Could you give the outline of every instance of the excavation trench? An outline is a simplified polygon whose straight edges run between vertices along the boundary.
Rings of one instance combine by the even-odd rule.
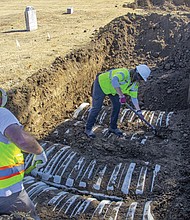
[[[185,191],[189,191],[188,181],[189,167],[188,157],[189,131],[190,122],[188,100],[190,53],[190,30],[189,15],[183,15],[177,16],[153,14],[142,16],[134,14],[129,14],[117,18],[100,30],[96,37],[84,48],[74,51],[63,58],[58,57],[49,68],[40,70],[24,82],[22,86],[13,89],[10,93],[9,107],[16,114],[27,130],[36,135],[43,145],[48,155],[48,165],[38,172],[34,170],[31,175],[26,177],[25,184],[27,191],[36,204],[41,217],[45,219],[61,218],[68,219],[160,219],[186,219],[189,215],[189,206],[186,201],[189,197]],[[97,138],[93,140],[87,138],[83,132],[88,111],[89,105],[85,104],[77,110],[83,102],[91,103],[91,85],[97,73],[112,68],[124,66],[132,68],[140,63],[146,63],[152,68],[152,74],[148,82],[140,87],[139,98],[145,118],[153,125],[161,127],[164,132],[163,138],[156,137],[145,125],[141,123],[129,109],[123,107],[119,120],[119,126],[126,134],[120,138],[105,134],[109,124],[110,107],[107,99],[98,118],[96,128]],[[28,155],[26,159],[26,168],[30,165],[32,156]]]
[[[97,73],[112,68],[124,66],[132,68],[141,63],[147,63],[152,69],[152,76],[147,84],[141,86],[140,97],[141,105],[144,109],[155,110],[176,110],[187,109],[187,104],[189,68],[189,20],[188,16],[173,17],[169,15],[161,16],[157,14],[152,14],[148,16],[142,16],[134,14],[127,14],[129,15],[117,18],[100,30],[96,37],[87,47],[71,53],[64,58],[58,57],[51,66],[50,68],[40,70],[25,81],[22,86],[14,89],[10,95],[10,108],[17,113],[23,124],[31,131],[41,138],[49,133],[61,122],[72,115],[73,110],[83,102],[90,102],[91,85]],[[176,102],[176,96],[180,101]]]

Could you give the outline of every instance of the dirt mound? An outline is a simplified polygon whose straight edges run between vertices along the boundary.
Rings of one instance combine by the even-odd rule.
[[[157,8],[157,9],[159,8],[163,10],[187,10],[188,12],[188,7],[190,7],[190,2],[187,0],[174,0],[170,1],[162,0],[136,0],[135,2],[131,3],[124,4],[123,7],[138,8],[143,8],[148,9]]]
[[[44,141],[70,145],[73,151],[70,155],[81,155],[88,161],[97,159],[98,163],[95,180],[97,181],[97,174],[100,179],[105,172],[106,180],[99,192],[107,196],[106,184],[115,166],[119,163],[129,163],[134,160],[138,165],[134,180],[138,182],[137,174],[141,166],[149,164],[148,171],[153,171],[153,164],[160,164],[161,172],[157,181],[154,193],[150,193],[150,180],[152,176],[148,173],[148,186],[142,196],[135,194],[134,185],[129,194],[125,195],[118,188],[111,193],[126,200],[142,202],[153,200],[154,204],[152,209],[155,219],[159,220],[188,219],[189,213],[188,195],[185,191],[189,192],[188,179],[190,165],[188,161],[189,153],[189,142],[190,120],[188,101],[189,75],[190,39],[189,35],[190,31],[189,18],[186,14],[182,16],[161,15],[153,13],[145,16],[130,14],[117,18],[100,30],[98,34],[87,47],[71,53],[64,58],[58,57],[50,68],[42,69],[25,81],[23,85],[10,91],[10,108],[19,118],[26,128]],[[124,66],[132,68],[140,63],[146,63],[151,67],[152,73],[149,81],[140,87],[140,99],[141,105],[150,120],[158,125],[164,119],[166,128],[163,138],[156,137],[145,127],[134,120],[132,116],[123,111],[127,118],[120,125],[127,135],[121,139],[113,136],[104,137],[103,131],[109,126],[109,119],[110,109],[106,105],[104,110],[107,115],[102,124],[97,121],[97,132],[98,138],[94,140],[88,139],[83,133],[87,112],[83,112],[84,117],[72,118],[74,110],[83,102],[91,102],[90,92],[91,84],[97,73],[112,68]],[[72,162],[72,167],[68,167],[69,171],[64,167],[58,173],[65,173],[61,180],[64,185],[70,172],[78,167]],[[94,179],[90,179],[85,190],[96,195],[96,189],[93,184]],[[56,152],[50,148],[50,159],[54,158]],[[82,194],[81,189],[75,181],[74,186]],[[47,214],[46,219],[51,219],[54,212]],[[168,119],[167,115],[172,115],[169,125],[166,126]],[[49,184],[53,184],[53,176],[51,176]],[[113,210],[119,210],[117,205]],[[142,206],[138,212],[142,213]],[[44,208],[39,205],[39,210]],[[60,211],[60,216],[64,213]]]
[[[175,6],[188,6],[189,8],[190,4],[188,0],[174,0],[170,1],[162,0],[144,0],[146,1],[140,0],[136,0],[136,4],[139,6],[145,7],[148,6],[148,7],[152,6],[156,6],[160,7],[161,6],[168,5],[168,2],[171,6],[173,4]]]

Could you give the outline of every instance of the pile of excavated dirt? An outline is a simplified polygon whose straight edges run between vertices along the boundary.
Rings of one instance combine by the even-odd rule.
[[[141,7],[146,6],[157,6],[159,7],[167,4],[168,3],[169,3],[174,6],[180,6],[184,5],[186,6],[190,6],[190,4],[188,0],[172,0],[168,1],[164,0],[136,0],[135,4],[136,2],[136,4]]]
[[[140,163],[147,161],[151,164],[159,164],[161,168],[156,183],[156,189],[153,193],[147,192],[142,195],[137,195],[131,190],[127,196],[115,190],[112,195],[123,197],[124,203],[128,201],[154,201],[151,210],[154,220],[161,220],[188,219],[190,215],[189,197],[190,193],[189,180],[190,174],[189,151],[190,114],[188,102],[188,95],[190,67],[190,31],[189,14],[177,16],[153,14],[143,16],[135,14],[130,14],[117,18],[100,30],[98,34],[87,47],[69,54],[64,58],[58,57],[50,68],[40,70],[20,86],[10,91],[9,108],[14,112],[29,131],[36,135],[42,141],[47,141],[69,145],[74,150],[90,160],[95,159],[104,164],[115,165],[120,162],[133,161]],[[146,63],[151,67],[152,73],[148,82],[140,86],[139,99],[143,110],[173,112],[168,126],[164,128],[163,136],[161,138],[153,135],[147,128],[143,128],[143,136],[148,138],[144,145],[137,140],[131,140],[132,133],[139,131],[139,127],[126,121],[120,125],[127,135],[123,138],[104,136],[102,130],[110,125],[108,116],[97,132],[97,138],[92,140],[85,136],[84,130],[86,114],[84,118],[72,119],[74,110],[83,102],[91,102],[90,96],[91,84],[97,73],[112,68],[123,67],[132,68],[141,63]],[[70,219],[64,212],[53,212],[51,208],[44,206],[49,198],[49,194],[39,199],[38,208],[39,215],[44,219]],[[76,219],[88,219],[92,211],[88,210],[86,217]],[[110,111],[109,107],[105,106],[106,111]],[[92,190],[89,182],[88,191]],[[141,219],[138,215],[133,219]],[[112,172],[108,169],[108,173]]]
[[[190,6],[190,2],[187,0],[172,0],[168,1],[164,0],[137,0],[132,3],[127,3],[123,5],[123,7],[127,7],[135,9],[136,8],[155,9],[159,9],[167,11],[174,11],[181,10],[188,11]]]

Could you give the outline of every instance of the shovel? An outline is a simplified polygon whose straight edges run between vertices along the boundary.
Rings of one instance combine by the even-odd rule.
[[[126,106],[137,115],[139,119],[145,123],[149,128],[150,126],[150,128],[155,135],[157,135],[158,132],[157,132],[156,128],[147,121],[143,118],[145,117],[142,117],[137,113],[135,109],[134,109],[127,103],[126,102]]]

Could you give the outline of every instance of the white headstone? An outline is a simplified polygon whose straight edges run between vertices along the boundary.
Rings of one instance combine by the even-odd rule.
[[[27,6],[25,10],[25,14],[26,30],[28,31],[32,31],[37,29],[38,28],[37,23],[36,10],[31,6]]]

